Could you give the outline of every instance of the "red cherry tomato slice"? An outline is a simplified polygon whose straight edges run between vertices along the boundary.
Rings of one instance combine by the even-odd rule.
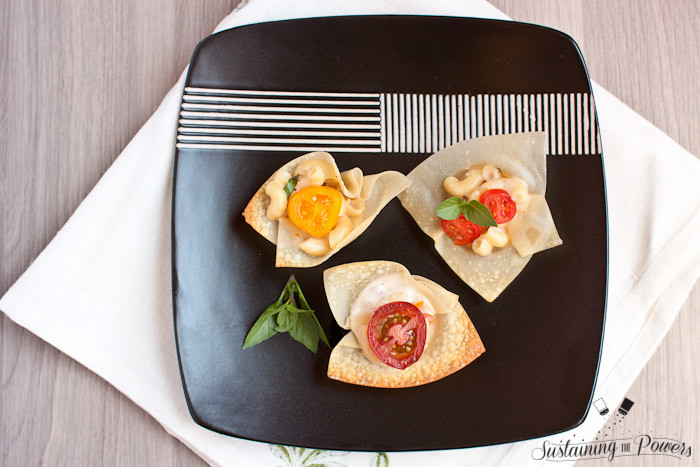
[[[485,190],[480,196],[479,201],[487,207],[491,212],[497,224],[502,224],[508,222],[514,217],[517,211],[516,204],[512,199],[506,190],[500,189]]]
[[[479,237],[483,231],[482,227],[466,219],[462,213],[460,216],[453,220],[441,220],[441,226],[447,235],[453,239],[455,245],[466,245],[471,243]]]
[[[425,318],[421,311],[415,306],[408,302],[391,302],[380,307],[374,311],[368,326],[368,339],[371,348],[380,360],[391,367],[403,370],[417,361],[422,354],[425,344],[427,328]]]

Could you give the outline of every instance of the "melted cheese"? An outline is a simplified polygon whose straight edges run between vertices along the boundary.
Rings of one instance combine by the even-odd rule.
[[[522,178],[506,176],[497,168],[491,164],[488,164],[481,169],[477,166],[469,169],[461,181],[451,176],[444,179],[443,186],[450,195],[460,197],[466,197],[470,200],[478,200],[485,191],[495,189],[505,190],[516,204],[516,214],[512,220],[499,225],[497,229],[489,226],[488,233],[480,235],[471,245],[473,252],[481,256],[489,256],[493,251],[494,247],[502,248],[510,244],[510,237],[519,224],[513,221],[527,211],[532,196],[529,192],[527,183]]]
[[[370,347],[367,334],[368,324],[374,311],[383,305],[393,302],[402,301],[411,303],[418,307],[426,319],[426,341],[424,352],[426,352],[434,330],[436,308],[442,305],[437,303],[437,299],[426,287],[419,283],[408,274],[403,272],[397,272],[382,276],[370,282],[361,291],[349,307],[348,322],[349,327],[355,336],[364,355],[372,362],[381,363]]]

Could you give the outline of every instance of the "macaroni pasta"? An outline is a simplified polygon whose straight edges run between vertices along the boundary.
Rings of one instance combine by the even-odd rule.
[[[319,238],[310,236],[305,232],[300,233],[299,248],[308,255],[315,256],[321,256],[338,247],[343,240],[351,233],[354,227],[353,219],[357,218],[365,211],[365,201],[360,198],[363,182],[363,172],[357,168],[341,173],[339,178],[335,176],[334,167],[329,161],[321,159],[309,159],[298,164],[294,169],[292,174],[284,170],[279,170],[265,187],[265,193],[269,198],[269,204],[266,213],[267,218],[273,221],[287,215],[288,197],[283,188],[293,176],[298,176],[294,190],[290,195],[310,186],[326,186],[337,189],[341,193],[342,199],[342,204],[337,223],[329,233]]]
[[[520,178],[506,176],[498,168],[491,164],[469,168],[461,179],[451,176],[444,179],[443,185],[446,191],[452,196],[465,198],[469,200],[479,200],[481,195],[488,190],[500,189],[505,190],[515,203],[518,212],[522,212],[527,209],[531,196],[526,182]],[[492,253],[494,248],[502,248],[510,244],[510,236],[508,232],[510,221],[495,227],[490,227],[471,243],[472,250],[478,255],[486,256]]]

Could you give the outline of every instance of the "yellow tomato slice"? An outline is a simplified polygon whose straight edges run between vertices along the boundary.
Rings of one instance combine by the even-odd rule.
[[[292,223],[305,232],[315,237],[322,237],[328,234],[336,225],[343,201],[341,193],[334,188],[323,186],[309,186],[298,191],[289,198],[287,208],[287,214]]]

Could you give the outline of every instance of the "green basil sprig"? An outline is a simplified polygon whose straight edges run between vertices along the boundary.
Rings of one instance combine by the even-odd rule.
[[[251,328],[245,339],[242,349],[251,347],[269,338],[278,333],[288,332],[294,339],[300,342],[313,352],[317,352],[319,339],[323,341],[329,348],[330,346],[325,334],[313,311],[304,296],[298,283],[293,274],[287,282],[278,300],[265,310]]]
[[[287,196],[287,198],[289,198],[295,187],[298,181],[299,175],[295,175],[294,177],[290,178],[283,188]]]
[[[436,207],[435,212],[438,217],[445,220],[453,220],[459,217],[462,213],[466,219],[478,225],[487,227],[492,226],[498,226],[490,210],[483,204],[476,200],[467,201],[460,197],[451,197],[442,202]]]

